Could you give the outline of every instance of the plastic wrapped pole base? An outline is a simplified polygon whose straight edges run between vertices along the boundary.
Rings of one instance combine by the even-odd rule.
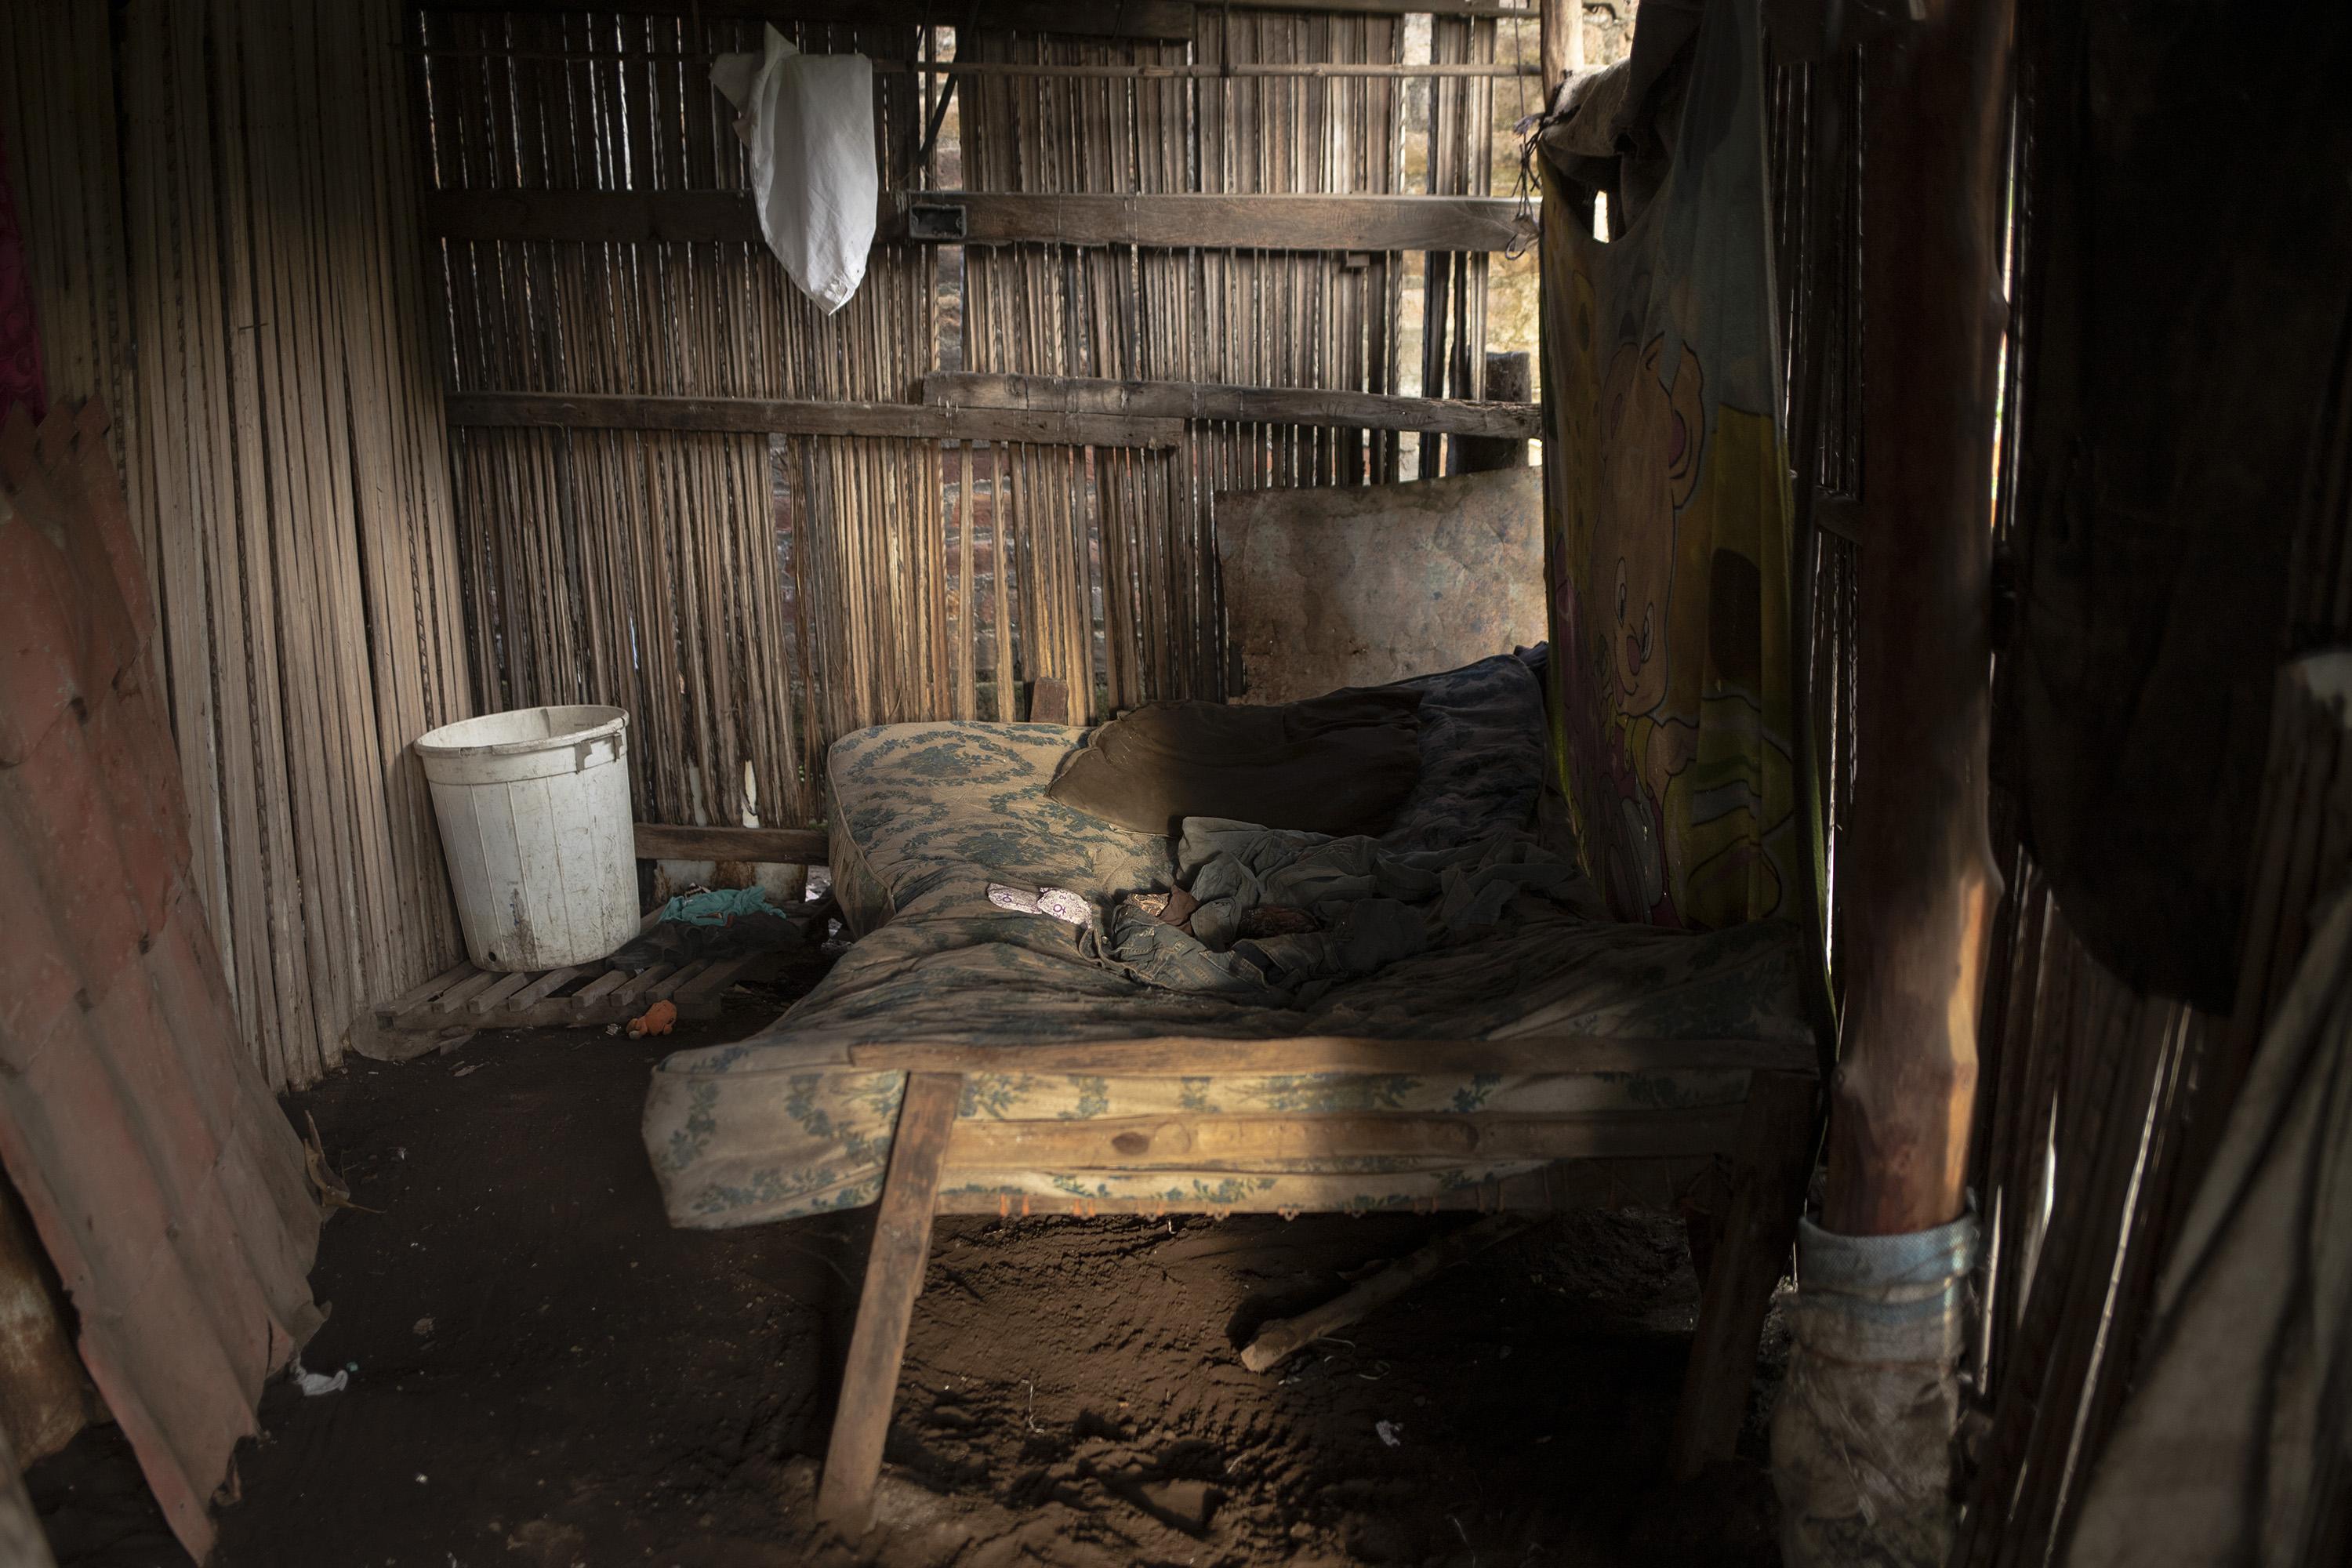
[[[1963,1340],[1964,1283],[1979,1245],[1978,1221],[1970,1215],[1933,1230],[1887,1237],[1844,1237],[1800,1222],[1798,1289],[1790,1313],[1793,1342],[1788,1373],[1772,1421],[1772,1478],[1782,1506],[1781,1547],[1787,1568],[1943,1568],[1954,1542],[1955,1512],[1950,1498],[1952,1442],[1958,1408],[1956,1368]]]

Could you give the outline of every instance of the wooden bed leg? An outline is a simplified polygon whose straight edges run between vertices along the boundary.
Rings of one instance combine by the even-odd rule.
[[[922,1287],[942,1162],[961,1098],[961,1079],[959,1074],[908,1073],[891,1148],[841,1394],[816,1502],[817,1519],[853,1534],[868,1526],[914,1301]]]
[[[1754,1073],[1742,1121],[1731,1198],[1702,1289],[1699,1319],[1669,1447],[1668,1469],[1673,1479],[1685,1479],[1733,1453],[1752,1384],[1761,1329],[1793,1240],[1814,1153],[1815,1079],[1801,1075],[1760,1071]]]

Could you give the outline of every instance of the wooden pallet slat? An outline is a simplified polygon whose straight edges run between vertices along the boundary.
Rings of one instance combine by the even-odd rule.
[[[623,971],[613,970],[593,980],[568,999],[572,1011],[579,1015],[584,1015],[605,1002],[610,995],[627,983],[630,977]]]
[[[507,974],[469,999],[467,1006],[475,1016],[487,1015],[531,984],[534,976],[529,972]]]
[[[498,971],[479,971],[443,991],[430,1005],[432,1012],[445,1015],[456,1013],[474,997],[496,984],[503,977]]]
[[[661,962],[626,979],[622,984],[607,994],[605,1000],[615,1005],[629,1005],[644,998],[651,987],[671,973],[677,965]]]
[[[549,971],[538,977],[510,998],[509,1005],[518,1010],[530,1007],[549,996],[583,972],[581,966],[567,966]]]
[[[692,981],[709,966],[709,960],[694,960],[680,965],[656,984],[645,990],[642,994],[648,1003],[670,998],[681,985]]]
[[[379,1021],[386,1023],[430,1001],[446,989],[476,973],[470,962],[461,962],[392,1000],[376,1005],[374,1011]]]
[[[715,1004],[740,975],[772,955],[763,953],[751,953],[714,963],[676,994],[682,1013]]]

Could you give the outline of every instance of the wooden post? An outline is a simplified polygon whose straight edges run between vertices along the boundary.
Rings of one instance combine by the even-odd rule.
[[[1581,0],[1544,0],[1539,25],[1542,79],[1546,98],[1545,108],[1548,112],[1563,79],[1572,72],[1585,68]]]
[[[1904,1235],[1948,1223],[1962,1213],[1967,1145],[1975,1092],[1977,1016],[1990,919],[2001,886],[1988,835],[1990,499],[1999,338],[2004,319],[2000,265],[2011,0],[1930,0],[1925,21],[1895,30],[1867,47],[1863,192],[1864,448],[1859,617],[1858,775],[1847,847],[1852,964],[1831,1127],[1824,1227],[1846,1235]]]
[[[1488,351],[1486,355],[1485,398],[1489,402],[1532,404],[1531,354],[1524,351]],[[1461,441],[1462,468],[1466,473],[1527,467],[1528,443],[1521,437],[1464,437]]]
[[[1809,1074],[1759,1072],[1752,1075],[1734,1163],[1733,1188],[1711,1263],[1704,1271],[1698,1322],[1669,1441],[1668,1470],[1675,1479],[1690,1479],[1713,1463],[1732,1457],[1752,1389],[1761,1329],[1791,1248],[1811,1163],[1818,1084]]]
[[[869,1521],[914,1303],[922,1287],[941,1167],[962,1090],[960,1074],[917,1072],[908,1077],[891,1149],[842,1389],[816,1503],[817,1518],[848,1533],[863,1532]]]

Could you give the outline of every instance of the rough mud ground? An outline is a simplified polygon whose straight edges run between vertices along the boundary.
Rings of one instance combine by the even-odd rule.
[[[806,1526],[868,1215],[708,1234],[667,1228],[635,1132],[646,1068],[668,1047],[592,1031],[478,1036],[457,1054],[394,1067],[359,1061],[290,1105],[311,1113],[366,1213],[341,1213],[326,1227],[313,1288],[333,1311],[305,1357],[313,1371],[357,1364],[346,1392],[313,1399],[278,1381],[261,1406],[266,1436],[239,1453],[239,1500],[220,1510],[219,1568],[541,1568],[632,1563],[738,1568],[810,1563],[1006,1568],[1013,1564],[1524,1563],[1769,1563],[1777,1561],[1755,1412],[1738,1462],[1679,1489],[1654,1484],[1696,1297],[1676,1225],[1664,1218],[1576,1214],[1499,1247],[1273,1373],[1246,1373],[1234,1351],[1260,1321],[1324,1300],[1369,1263],[1403,1254],[1459,1218],[942,1221],[913,1330],[877,1532],[852,1548]],[[67,1568],[184,1568],[111,1427],[94,1430],[30,1479]],[[739,1010],[685,1040],[725,1039],[760,1026],[774,1008]]]

